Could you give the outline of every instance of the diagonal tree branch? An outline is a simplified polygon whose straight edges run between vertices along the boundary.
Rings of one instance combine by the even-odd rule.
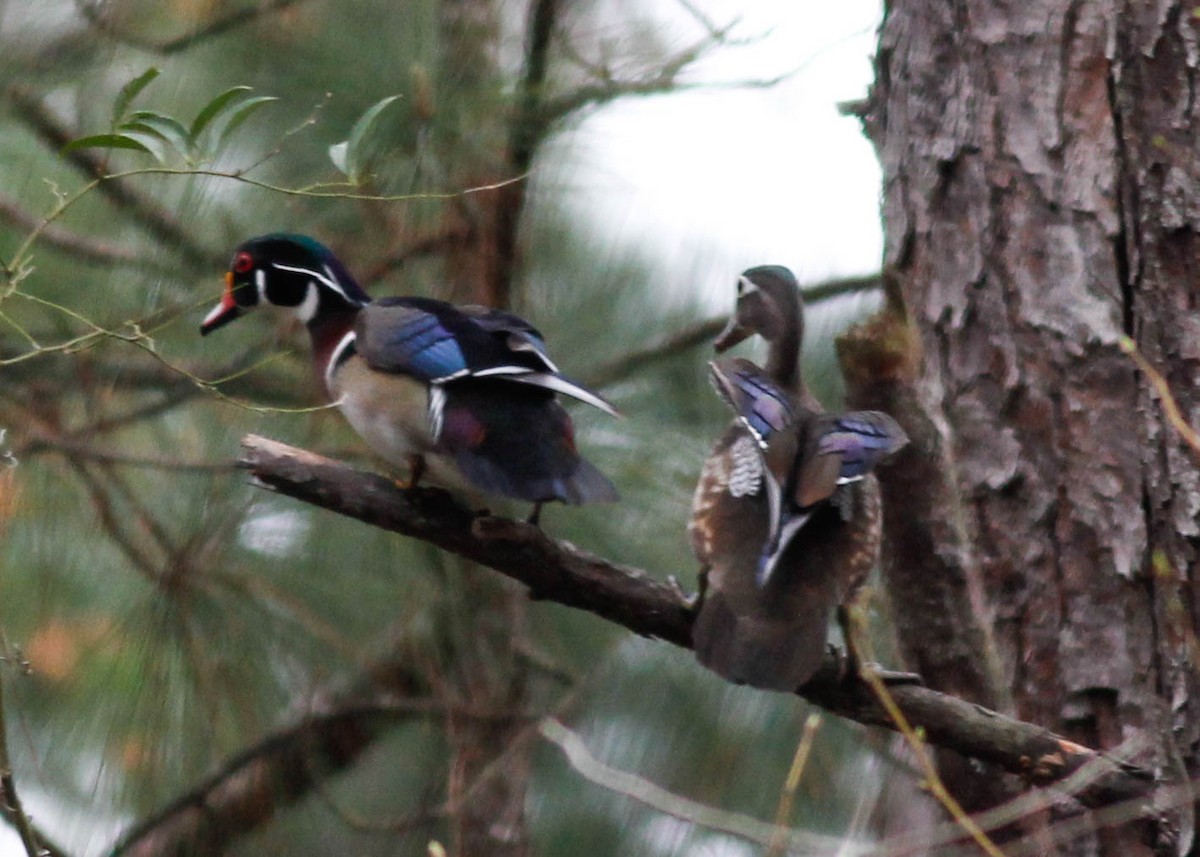
[[[593,613],[641,635],[691,648],[691,615],[672,588],[638,569],[617,565],[551,538],[535,526],[500,518],[474,515],[437,488],[401,492],[384,476],[366,473],[300,449],[252,435],[243,439],[240,463],[266,488],[377,526],[420,539],[494,569],[526,585],[534,599],[546,599]],[[1071,793],[1085,807],[1094,808],[1125,800],[1145,799],[1147,813],[1154,780],[1150,771],[1068,741],[1039,726],[1013,719],[969,702],[916,685],[898,685],[890,691],[908,720],[932,743],[1017,773],[1033,785],[1052,786],[1086,768],[1085,782],[1073,782]],[[797,693],[832,712],[864,724],[894,728],[885,710],[864,682],[841,678],[839,660],[831,655],[816,678]]]
[[[237,756],[194,789],[173,800],[162,809],[125,833],[109,852],[109,857],[147,857],[170,854],[221,854],[239,836],[262,825],[280,808],[294,803],[311,792],[323,780],[351,766],[386,728],[411,711],[394,706],[369,704],[329,710],[309,716],[297,724],[279,730]]]
[[[727,322],[727,315],[695,322],[641,348],[635,349],[599,366],[582,376],[581,380],[593,387],[603,388],[624,380],[645,369],[648,364],[665,359],[714,339]],[[821,302],[846,295],[861,294],[878,291],[882,286],[879,274],[827,280],[804,288],[805,303],[810,308]]]
[[[141,252],[116,245],[51,224],[43,229],[40,238],[42,243],[83,262],[107,268],[122,267],[141,269],[162,274],[178,274],[177,268],[164,261],[159,261]],[[27,211],[15,198],[0,192],[0,220],[25,231],[32,231],[42,226],[42,218]]]
[[[95,30],[118,42],[162,55],[170,55],[184,51],[199,43],[217,37],[254,21],[264,16],[299,4],[303,0],[270,0],[257,7],[248,7],[214,20],[193,32],[165,41],[158,42],[116,29],[100,10],[99,5],[85,0],[76,0],[76,8]]]
[[[60,857],[63,853],[57,846],[50,843],[42,833],[35,828],[23,805],[17,791],[7,743],[7,725],[5,715],[3,692],[3,680],[0,676],[0,816],[16,830],[28,857],[38,857],[43,854],[49,857]],[[0,664],[4,663],[5,658],[0,657]]]

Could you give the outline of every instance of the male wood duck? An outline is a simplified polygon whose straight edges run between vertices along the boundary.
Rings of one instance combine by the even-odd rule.
[[[695,493],[690,531],[694,551],[701,563],[701,600],[692,632],[699,662],[732,681],[766,689],[793,691],[811,678],[823,660],[830,611],[850,599],[877,560],[881,531],[880,495],[870,469],[908,442],[902,430],[889,416],[876,412],[826,413],[806,389],[798,365],[803,329],[803,309],[795,277],[786,268],[766,266],[748,270],[739,278],[737,310],[715,345],[720,352],[756,332],[770,344],[766,372],[745,359],[724,359],[709,366],[714,386],[736,415],[706,461]]]
[[[432,298],[406,297],[372,301],[328,248],[306,235],[270,234],[248,240],[235,250],[222,299],[200,325],[205,336],[261,303],[288,308],[306,325],[311,337],[315,372],[331,398],[370,447],[390,463],[409,467],[409,487],[426,474],[432,482],[460,490],[474,490],[534,503],[534,521],[543,502],[556,500],[571,504],[617,500],[613,484],[575,450],[572,421],[554,395],[563,392],[614,415],[618,412],[604,398],[562,375],[547,354],[543,336],[525,320],[509,313],[477,306],[455,306]]]

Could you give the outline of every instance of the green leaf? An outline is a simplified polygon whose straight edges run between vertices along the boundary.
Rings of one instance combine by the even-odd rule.
[[[263,105],[278,100],[275,96],[259,96],[243,101],[226,113],[214,127],[214,138],[216,142],[213,148],[214,154],[223,146],[231,133]]]
[[[120,122],[129,106],[139,93],[145,89],[160,73],[159,69],[151,67],[144,72],[124,85],[120,91],[114,103],[111,122],[114,127]]]
[[[349,136],[345,142],[345,154],[344,163],[345,169],[340,168],[354,182],[358,181],[363,163],[363,143],[365,139],[373,129],[380,115],[387,106],[401,97],[400,95],[393,95],[380,100],[361,115],[352,127]],[[335,157],[331,148],[330,157]]]
[[[60,153],[64,154],[72,151],[87,148],[128,149],[154,154],[153,150],[145,145],[137,139],[127,134],[108,133],[82,137],[74,140],[62,147]]]
[[[152,155],[158,162],[163,163],[167,160],[165,143],[154,129],[144,130],[137,127],[129,127],[118,135],[141,145],[142,149]],[[135,126],[137,123],[130,123],[131,126]]]
[[[208,102],[198,113],[192,123],[188,133],[190,141],[194,143],[203,131],[227,106],[234,99],[243,93],[251,91],[252,87],[245,85],[239,85],[226,90]]]
[[[172,117],[146,110],[137,111],[131,115],[131,121],[119,126],[118,130],[127,130],[147,131],[157,135],[170,144],[181,153],[186,155],[190,152],[191,144],[187,129],[177,120]]]

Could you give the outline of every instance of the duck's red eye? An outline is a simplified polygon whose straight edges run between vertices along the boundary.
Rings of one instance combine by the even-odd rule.
[[[232,269],[235,273],[242,274],[249,272],[254,267],[254,262],[251,254],[245,251],[241,251],[236,255],[232,265]]]

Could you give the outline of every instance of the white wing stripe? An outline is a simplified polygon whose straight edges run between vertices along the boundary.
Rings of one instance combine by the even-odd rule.
[[[593,406],[615,417],[621,417],[620,412],[608,402],[597,394],[570,382],[558,376],[541,373],[532,373],[521,375],[514,375],[509,379],[515,382],[524,383],[549,389],[570,396]]]
[[[522,375],[534,373],[534,370],[527,367],[515,366],[507,366],[499,366],[475,371],[470,374],[476,377],[482,377],[494,375]]]
[[[324,273],[305,268],[284,265],[277,262],[271,262],[272,266],[278,270],[307,275],[339,294],[343,298],[349,303],[359,305],[359,301],[351,299],[332,275],[327,267]]]
[[[429,398],[428,413],[431,439],[435,444],[439,439],[443,427],[444,411],[446,400],[446,392],[441,386],[433,385],[429,389]]]

